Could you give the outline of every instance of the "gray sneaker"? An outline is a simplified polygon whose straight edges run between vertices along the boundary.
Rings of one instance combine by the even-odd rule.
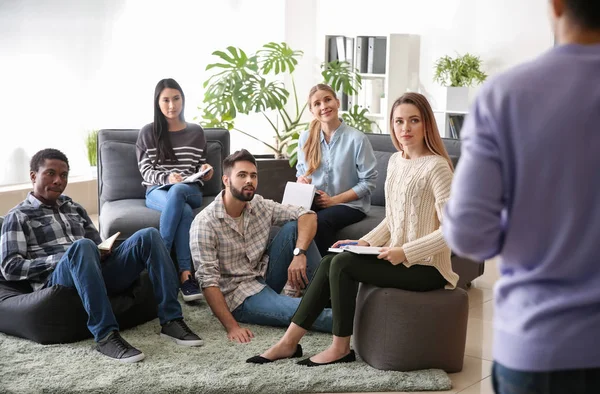
[[[142,360],[146,357],[142,352],[132,346],[125,340],[121,337],[119,331],[113,331],[107,338],[97,343],[96,350],[105,355],[115,360],[128,363],[134,363]]]
[[[169,322],[163,325],[161,329],[161,336],[166,337],[174,341],[178,344],[184,346],[199,346],[203,345],[203,340],[191,330],[183,320],[184,319],[177,319]]]

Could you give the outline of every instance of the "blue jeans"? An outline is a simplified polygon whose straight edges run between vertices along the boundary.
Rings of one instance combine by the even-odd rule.
[[[172,320],[182,318],[182,310],[177,298],[179,285],[177,273],[157,230],[153,228],[147,228],[136,232],[115,249],[102,262],[97,246],[92,240],[84,239],[77,240],[67,250],[55,268],[46,286],[60,285],[76,289],[88,314],[88,328],[97,342],[111,332],[119,329],[108,296],[119,293],[130,287],[144,269],[148,271],[158,306],[158,314],[161,325]]]
[[[506,367],[494,361],[492,373],[493,386],[496,394],[593,394],[600,393],[600,368],[566,370],[543,372],[531,372],[515,370]]]
[[[287,327],[290,323],[293,316],[300,302],[300,298],[294,298],[280,294],[287,281],[287,270],[293,258],[293,250],[296,244],[297,234],[297,221],[292,221],[285,224],[269,245],[267,251],[269,261],[265,279],[261,281],[266,284],[265,288],[258,293],[249,297],[231,313],[238,322],[261,325]],[[307,275],[310,281],[317,270],[321,257],[313,241],[307,251]],[[332,309],[326,308],[318,317],[311,328],[316,330],[330,333],[332,329]]]
[[[195,183],[180,183],[160,188],[156,186],[149,188],[146,193],[146,207],[156,210],[161,211],[159,230],[168,252],[174,247],[180,272],[185,271],[190,271],[192,268],[191,255],[189,243],[189,231],[194,217],[193,210],[200,207],[202,203],[202,193],[199,184]]]

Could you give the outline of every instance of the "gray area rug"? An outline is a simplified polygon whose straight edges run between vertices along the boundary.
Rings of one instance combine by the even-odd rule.
[[[256,336],[250,344],[236,344],[227,340],[224,330],[204,301],[194,305],[183,305],[187,322],[205,341],[204,346],[196,348],[181,347],[159,336],[159,324],[157,319],[136,328],[124,331],[122,336],[146,354],[146,360],[133,364],[119,363],[106,358],[93,350],[93,339],[65,345],[42,345],[0,333],[0,393],[244,393],[361,392],[451,390],[451,381],[445,372],[440,370],[428,370],[408,372],[380,371],[369,366],[360,359],[356,363],[310,368],[296,365],[294,360],[284,360],[266,365],[245,364],[246,359],[265,350],[283,334],[283,329],[258,326],[248,326]],[[327,348],[331,340],[330,335],[310,332],[301,342],[307,357]]]

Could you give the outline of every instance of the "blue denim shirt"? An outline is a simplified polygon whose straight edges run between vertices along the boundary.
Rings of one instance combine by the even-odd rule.
[[[376,166],[377,162],[371,145],[365,134],[343,123],[334,133],[329,143],[326,142],[324,133],[321,129],[321,164],[314,173],[310,175],[313,184],[320,190],[324,191],[331,197],[352,189],[360,199],[342,204],[354,208],[366,213],[370,210],[371,193],[375,189],[377,174]],[[297,177],[304,175],[308,167],[302,148],[308,139],[309,131],[305,131],[300,135],[298,147]]]

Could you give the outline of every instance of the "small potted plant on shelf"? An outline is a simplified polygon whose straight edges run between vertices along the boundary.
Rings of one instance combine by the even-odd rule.
[[[443,56],[436,61],[434,69],[434,82],[438,82],[443,86],[447,87],[445,109],[453,111],[467,111],[469,87],[482,83],[488,76],[481,70],[482,62],[480,58],[471,54],[467,53],[464,56],[458,55],[454,58],[447,56]]]
[[[97,144],[98,134],[99,130],[92,130],[87,133],[85,139],[85,143],[87,152],[87,156],[90,166],[90,170],[91,174],[96,175],[97,157]]]

